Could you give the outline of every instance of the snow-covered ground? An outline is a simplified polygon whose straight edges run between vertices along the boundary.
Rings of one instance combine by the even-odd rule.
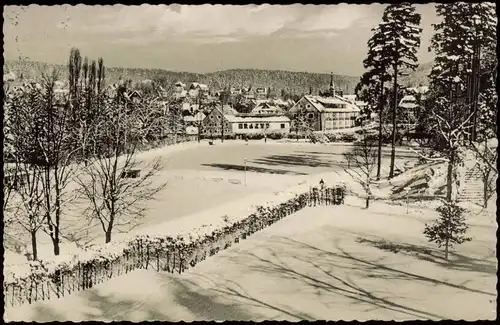
[[[444,261],[442,251],[427,243],[422,233],[424,223],[436,217],[435,212],[427,207],[411,207],[407,215],[406,207],[375,201],[369,210],[362,209],[363,202],[355,197],[348,197],[345,206],[328,206],[305,209],[280,221],[223,252],[202,262],[192,269],[180,275],[142,271],[115,278],[91,289],[64,298],[7,309],[4,316],[5,321],[72,321],[93,320],[102,321],[125,320],[135,321],[154,320],[174,321],[213,320],[300,320],[304,319],[353,320],[463,319],[467,320],[492,319],[496,317],[496,225],[494,213],[486,215],[487,220],[470,222],[473,241],[459,246],[452,252],[449,262]]]
[[[149,202],[146,217],[139,220],[134,230],[139,230],[199,213],[205,210],[213,211],[218,208],[224,208],[227,202],[238,202],[254,195],[282,190],[298,183],[315,175],[334,173],[342,169],[342,153],[349,149],[315,144],[281,144],[274,146],[269,144],[240,141],[235,140],[210,146],[204,141],[200,143],[186,143],[154,149],[138,154],[137,159],[146,164],[152,162],[156,157],[161,157],[165,165],[165,170],[159,173],[156,182],[168,182],[167,187],[157,195],[156,200]],[[104,235],[100,225],[96,222],[89,226],[88,221],[81,217],[84,206],[76,204],[67,209],[62,223],[64,235],[73,233],[82,238],[77,246],[74,239],[63,238],[60,246],[62,254],[73,254],[81,251],[80,244],[104,243]],[[38,254],[40,259],[49,259],[53,256],[51,240],[46,234],[38,232]],[[27,260],[25,256],[6,250],[5,264],[24,264]],[[17,239],[29,243],[29,238],[24,234],[13,234]],[[244,157],[248,158],[246,174],[244,170]],[[31,251],[30,245],[27,244],[24,250]],[[121,227],[121,231],[128,231],[128,227]],[[118,233],[112,237],[122,236]]]

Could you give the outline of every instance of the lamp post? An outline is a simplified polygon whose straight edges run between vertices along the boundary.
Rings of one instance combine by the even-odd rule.
[[[247,184],[247,173],[246,175],[247,169],[247,160],[245,157],[244,162],[244,186],[248,185]]]

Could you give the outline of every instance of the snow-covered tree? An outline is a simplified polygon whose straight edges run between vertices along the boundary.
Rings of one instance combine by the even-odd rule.
[[[437,150],[448,161],[448,189],[447,198],[451,199],[451,184],[454,180],[452,171],[459,162],[456,152],[462,147],[471,144],[475,148],[475,139],[479,138],[487,141],[488,137],[493,136],[496,130],[496,96],[495,92],[496,64],[495,46],[496,42],[496,21],[493,4],[489,3],[478,4],[459,2],[436,4],[437,15],[442,18],[440,23],[434,25],[435,32],[431,40],[430,50],[434,51],[436,55],[434,65],[430,75],[430,95],[425,101],[425,118],[421,120],[421,124],[427,126],[428,133],[436,135],[430,138],[431,146]],[[432,122],[437,116],[440,120],[439,130],[430,128],[437,124]],[[468,144],[467,139],[473,140]]]
[[[41,107],[39,115],[44,124],[41,134],[37,138],[42,158],[37,164],[43,170],[44,210],[47,226],[42,229],[51,238],[54,255],[59,255],[60,251],[61,235],[63,224],[63,216],[65,207],[75,198],[74,193],[67,188],[78,169],[78,165],[75,162],[77,154],[81,149],[79,142],[74,140],[78,138],[72,119],[69,99],[65,96],[57,96],[54,92],[54,85],[58,75],[44,76],[42,100],[38,103]]]
[[[449,251],[453,246],[455,244],[461,244],[468,241],[471,241],[471,238],[465,236],[469,227],[465,222],[465,218],[464,216],[465,210],[454,203],[447,202],[436,209],[440,216],[440,217],[431,224],[425,224],[424,234],[430,242],[436,243],[440,248],[444,246],[445,250],[445,259],[448,260]]]
[[[313,128],[311,119],[308,118],[307,113],[305,110],[300,110],[292,117],[291,124],[293,130],[294,128],[296,135],[296,139],[298,143],[299,137],[299,133],[304,136],[307,137],[313,132]]]
[[[162,166],[161,162],[158,158],[149,164],[137,160],[137,150],[147,131],[141,123],[140,110],[135,108],[136,103],[114,99],[106,100],[106,110],[102,112],[94,126],[94,145],[104,144],[99,150],[94,150],[96,156],[94,160],[86,166],[76,178],[79,187],[78,191],[89,204],[84,214],[90,220],[100,225],[104,233],[106,243],[111,242],[113,232],[123,231],[123,227],[131,228],[137,225],[146,210],[146,202],[154,198],[156,194],[164,188],[166,183],[155,182],[154,176],[161,170]]]
[[[495,89],[496,69],[497,62],[496,57],[496,23],[495,4],[486,2],[476,3],[453,2],[436,5],[437,14],[442,18],[441,22],[434,25],[435,32],[431,40],[430,50],[434,51],[436,55],[434,65],[430,75],[431,87],[437,95],[449,97],[450,102],[463,99],[467,110],[474,114],[471,121],[472,127],[470,140],[476,141],[478,137],[478,124],[496,115],[495,97],[491,96]]]
[[[480,118],[488,118],[489,112],[485,108],[489,106],[482,105],[482,110],[479,110],[482,101],[480,97],[481,93],[487,92],[495,89],[495,83],[489,82],[493,74],[496,74],[496,67],[497,63],[496,56],[496,52],[497,34],[496,36],[497,21],[495,3],[489,2],[481,2],[477,3],[467,3],[468,13],[466,26],[470,27],[467,34],[469,43],[472,50],[471,66],[469,79],[470,95],[472,103],[471,110],[474,114],[472,122],[472,131],[471,140],[475,142],[478,138],[478,122]]]
[[[373,38],[377,52],[377,56],[384,58],[377,61],[384,62],[384,66],[389,65],[393,83],[392,124],[392,139],[391,162],[389,178],[394,177],[395,149],[397,133],[397,128],[398,86],[398,78],[407,74],[411,71],[413,71],[418,67],[416,54],[420,46],[420,40],[421,30],[420,26],[421,15],[415,12],[415,7],[410,3],[405,2],[403,3],[388,5],[385,10],[381,22],[376,31],[379,36]]]
[[[347,161],[350,168],[344,170],[358,183],[363,187],[366,196],[365,203],[365,207],[369,208],[370,199],[372,198],[372,191],[371,186],[373,182],[373,174],[374,170],[377,165],[377,148],[374,140],[367,135],[364,129],[359,141],[354,143],[353,148],[350,152],[345,153],[344,156]]]
[[[15,237],[23,238],[26,234],[31,238],[32,259],[37,259],[37,235],[44,223],[43,202],[43,193],[41,171],[36,164],[32,163],[35,157],[40,156],[37,140],[38,135],[42,132],[43,123],[40,118],[38,101],[41,100],[42,92],[35,92],[29,87],[23,87],[17,90],[11,90],[5,93],[4,104],[4,162],[3,194],[4,194],[3,208],[5,233]]]
[[[381,167],[382,145],[382,134],[384,110],[387,99],[388,89],[384,87],[385,82],[391,81],[391,76],[389,72],[391,65],[390,59],[381,53],[384,47],[384,35],[380,32],[380,28],[373,28],[374,35],[368,42],[368,54],[363,62],[364,68],[368,70],[361,76],[360,81],[356,87],[356,93],[360,99],[367,102],[369,111],[368,115],[375,110],[378,112],[379,122],[377,169],[377,179],[380,179]]]

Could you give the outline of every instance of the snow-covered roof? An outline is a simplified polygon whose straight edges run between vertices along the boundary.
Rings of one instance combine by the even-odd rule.
[[[289,117],[283,116],[255,116],[247,117],[237,116],[233,116],[230,122],[239,123],[263,123],[270,122],[285,123],[289,123],[290,121]]]
[[[197,82],[194,82],[192,83],[190,88],[194,89],[198,88],[202,90],[208,90],[208,86],[206,84],[202,84]]]
[[[203,112],[199,111],[199,112],[195,114],[193,118],[194,118],[195,121],[199,121],[204,119],[206,116]]]
[[[239,113],[234,109],[234,108],[227,104],[224,104],[222,107],[222,111],[226,116],[226,114],[235,115]]]
[[[359,107],[352,103],[346,100],[339,96],[330,97],[314,96],[304,96],[319,112],[326,111],[360,111]]]
[[[342,97],[347,100],[352,102],[356,101],[356,95],[343,95]]]
[[[418,106],[416,102],[416,98],[412,95],[405,95],[401,100],[399,104],[400,107],[405,108],[414,108]]]
[[[187,126],[186,129],[186,133],[189,134],[197,134],[198,132],[198,128],[194,126]]]

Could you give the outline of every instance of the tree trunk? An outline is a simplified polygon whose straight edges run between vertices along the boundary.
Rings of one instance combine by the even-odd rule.
[[[107,231],[105,233],[105,242],[106,244],[110,242],[111,240],[111,235],[112,235],[111,231],[111,227],[109,227]]]
[[[111,202],[111,207],[110,216],[108,224],[108,228],[106,229],[105,236],[105,243],[109,243],[111,241],[113,225],[114,225],[115,209],[115,202]]]
[[[31,233],[31,238],[32,254],[32,258],[35,262],[38,259],[37,244],[36,230],[32,230]]]
[[[222,115],[221,126],[221,143],[223,143],[224,139],[224,118]]]
[[[396,134],[396,127],[397,105],[398,107],[397,98],[397,86],[398,86],[397,82],[398,72],[397,65],[394,65],[394,73],[393,104],[392,120],[393,128],[392,132],[391,155],[391,160],[389,178],[390,179],[394,177],[395,161],[395,156]]]
[[[449,203],[450,202],[452,201],[453,181],[453,172],[454,158],[454,154],[452,153],[448,162],[447,171],[447,180],[446,189],[447,187],[446,194],[446,199]]]
[[[382,128],[383,122],[382,118],[383,110],[383,86],[384,82],[382,80],[381,82],[380,90],[379,103],[379,131],[378,146],[377,167],[377,180],[380,180],[381,176],[381,166],[382,146]]]
[[[369,194],[366,198],[365,204],[365,208],[368,209],[369,207],[370,197]]]
[[[53,245],[53,249],[54,255],[58,256],[60,253],[59,241],[59,237],[58,234],[59,230],[57,229],[54,234],[54,238],[52,240]]]
[[[483,208],[487,208],[489,196],[489,176],[491,172],[489,168],[488,168],[483,177]]]
[[[55,177],[55,189],[56,193],[55,204],[55,216],[54,239],[54,253],[56,256],[59,255],[60,251],[60,246],[59,248],[60,241],[59,237],[60,233],[60,228],[61,206],[61,191],[59,179],[58,174],[58,168],[56,164],[54,171]]]
[[[445,260],[448,261],[449,249],[449,240],[447,237],[445,240]]]
[[[479,82],[480,60],[480,46],[476,46],[475,52],[474,61],[475,62],[473,72],[472,70],[473,76],[473,97],[472,108],[473,112],[472,125],[472,141],[477,141],[477,111],[479,91]]]

